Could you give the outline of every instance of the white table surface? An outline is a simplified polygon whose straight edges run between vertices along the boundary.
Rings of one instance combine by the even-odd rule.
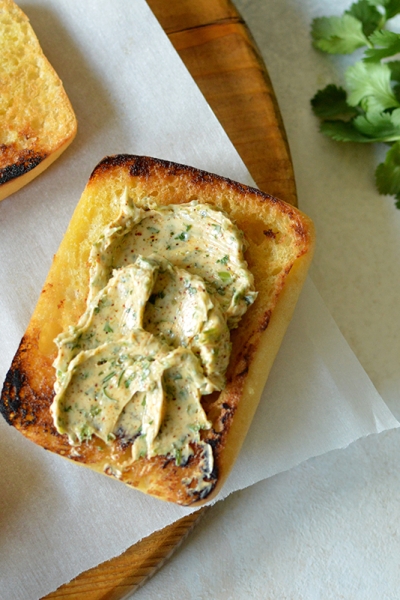
[[[135,594],[135,600],[163,598],[297,600],[332,599],[367,600],[400,599],[400,430],[394,430],[356,442],[346,449],[332,452],[235,494],[213,508],[163,569]],[[352,2],[340,0],[235,0],[236,5],[250,28],[266,62],[283,117],[293,158],[300,207],[315,220],[318,240],[311,276],[340,329],[379,392],[396,416],[400,417],[400,341],[398,311],[400,292],[399,262],[400,240],[400,211],[395,209],[393,198],[379,196],[374,187],[373,171],[384,155],[383,148],[341,144],[330,141],[318,133],[318,122],[311,112],[309,101],[316,91],[329,83],[342,83],[343,66],[351,61],[316,52],[310,44],[310,24],[314,17],[341,13]],[[220,562],[210,562],[208,550],[212,546],[219,550]],[[227,540],[226,531],[237,530],[235,541]],[[197,573],[192,571],[193,560],[201,565]]]

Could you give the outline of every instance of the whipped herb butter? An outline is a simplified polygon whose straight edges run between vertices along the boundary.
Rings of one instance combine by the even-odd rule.
[[[203,459],[202,474],[195,487],[201,489],[213,467],[211,447],[202,440],[201,431],[211,427],[201,403],[201,396],[223,388],[231,349],[229,329],[237,326],[241,317],[256,297],[252,276],[244,259],[245,241],[242,233],[223,212],[209,205],[193,202],[182,205],[155,206],[147,210],[134,205],[125,191],[121,199],[121,211],[116,220],[108,225],[91,250],[89,292],[86,310],[77,324],[57,337],[58,355],[54,363],[56,371],[55,396],[51,409],[57,431],[68,435],[70,445],[77,445],[96,436],[108,444],[120,440],[132,446],[132,458],[117,468],[122,469],[140,458],[161,455],[175,459],[177,464],[185,464],[193,453],[193,443],[201,448]]]

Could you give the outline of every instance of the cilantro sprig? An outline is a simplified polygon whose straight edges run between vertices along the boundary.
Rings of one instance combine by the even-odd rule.
[[[400,60],[396,60],[400,54],[400,35],[386,28],[389,20],[400,13],[400,0],[357,0],[342,16],[321,17],[313,20],[311,34],[314,47],[329,54],[350,54],[364,47],[363,57],[347,68],[344,74],[344,88],[331,83],[315,94],[311,101],[313,112],[321,120],[320,131],[334,140],[342,142],[371,143],[386,143],[389,147],[384,163],[379,164],[375,172],[375,181],[380,194],[394,195],[396,199],[396,207],[400,209]]]

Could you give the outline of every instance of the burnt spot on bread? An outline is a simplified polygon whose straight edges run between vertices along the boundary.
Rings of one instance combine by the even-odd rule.
[[[224,430],[228,428],[231,421],[233,417],[234,411],[233,407],[229,406],[228,404],[224,403],[223,405],[223,409],[224,409],[221,415],[220,421],[221,421]]]
[[[8,372],[3,387],[0,402],[0,412],[6,421],[12,426],[14,420],[20,409],[21,404],[20,393],[25,383],[25,374],[18,369],[11,368]]]
[[[192,503],[194,503],[198,501],[205,500],[211,493],[215,487],[215,484],[210,483],[210,485],[205,488],[200,492],[196,492],[193,494],[194,498]]]
[[[12,367],[8,372],[4,383],[0,400],[0,412],[6,421],[11,425],[15,426],[22,431],[26,430],[37,423],[40,404],[37,400],[37,396],[32,391],[24,371],[17,367]]]
[[[43,411],[47,409],[47,402],[43,402],[42,398],[32,390],[26,375],[22,369],[12,367],[8,372],[4,383],[0,400],[0,412],[5,419],[9,424],[14,426],[22,432],[26,431],[32,426],[40,422],[44,432],[54,435],[58,435],[56,431],[52,426],[46,428],[46,419],[43,419]]]
[[[13,145],[0,144],[0,165],[6,165],[0,168],[0,185],[3,185],[10,181],[19,177],[30,171],[39,165],[43,160],[47,158],[48,154],[44,152],[40,152],[29,149],[25,149],[19,150]]]
[[[55,429],[48,409],[55,391],[47,384],[45,376],[37,380],[35,376],[37,371],[31,365],[32,340],[24,335],[5,380],[0,399],[0,412],[7,422],[31,438],[31,429],[33,437],[38,433],[31,425],[39,425],[45,434],[58,435]]]
[[[138,157],[138,159],[133,162],[130,166],[129,171],[131,177],[140,177],[147,178],[150,176],[152,169],[152,165],[150,161],[144,157]]]
[[[155,163],[160,162],[155,159],[143,156],[139,156],[126,154],[115,155],[107,156],[98,163],[90,175],[89,182],[94,181],[97,177],[101,177],[116,169],[120,168],[127,169],[131,177],[143,177],[147,178],[150,174]]]
[[[201,469],[202,474],[201,478],[202,482],[200,488],[192,487],[188,484],[187,490],[188,494],[191,499],[189,502],[187,499],[181,503],[187,506],[206,499],[213,491],[218,483],[219,475],[218,465],[214,459],[211,469],[209,464],[204,464]],[[212,443],[212,440],[207,442],[211,447]]]
[[[129,155],[120,154],[122,155],[118,155],[108,156],[102,159],[96,166],[93,170],[91,174],[89,179],[89,183],[95,180],[99,176],[105,175],[110,171],[118,167],[122,167],[127,164],[128,158],[129,160]]]

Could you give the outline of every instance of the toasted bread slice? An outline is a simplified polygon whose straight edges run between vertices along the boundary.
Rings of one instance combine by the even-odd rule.
[[[0,200],[2,200],[32,180],[54,162],[73,140],[76,134],[77,126],[75,115],[60,79],[44,55],[27,17],[12,0],[0,0],[0,113],[1,117],[0,140]]]
[[[5,419],[31,440],[49,450],[98,471],[117,477],[127,484],[162,499],[184,505],[201,504],[211,499],[220,489],[235,461],[256,409],[269,372],[290,320],[312,257],[314,242],[314,232],[311,220],[295,208],[258,190],[197,169],[152,158],[127,155],[118,155],[103,159],[95,168],[79,202],[65,236],[55,257],[36,308],[7,376],[2,393],[0,408]],[[112,465],[128,450],[116,441],[108,446],[94,436],[77,446],[71,446],[66,435],[59,434],[54,427],[50,409],[54,396],[55,371],[53,365],[57,352],[54,338],[69,326],[76,324],[85,310],[89,281],[88,261],[91,245],[97,241],[105,226],[118,216],[120,196],[125,189],[136,205],[146,208],[155,200],[158,205],[183,204],[195,200],[215,206],[225,211],[244,233],[248,243],[245,258],[252,273],[258,296],[231,334],[232,351],[227,372],[227,384],[223,391],[202,397],[202,405],[212,427],[200,433],[213,452],[214,466],[208,478],[207,488],[196,494],[184,483],[199,466],[200,456],[197,450],[185,465],[179,465],[168,456],[141,457],[120,473]]]

